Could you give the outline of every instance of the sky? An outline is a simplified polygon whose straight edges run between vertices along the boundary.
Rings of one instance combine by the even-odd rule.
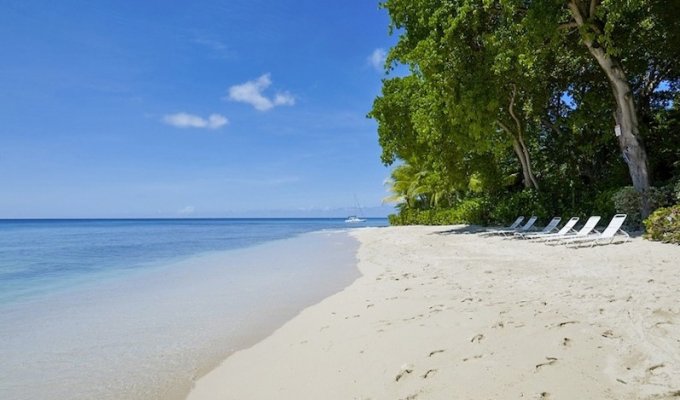
[[[357,213],[357,202],[366,216],[384,216],[393,208],[382,204],[390,169],[381,164],[375,121],[365,118],[380,90],[385,52],[397,39],[388,34],[389,16],[372,0],[325,1],[313,0],[88,1],[82,0],[39,1],[1,0],[0,27],[0,218],[308,217],[341,216]]]

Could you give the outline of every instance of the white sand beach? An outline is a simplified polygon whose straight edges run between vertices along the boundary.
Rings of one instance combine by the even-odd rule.
[[[359,229],[351,233],[362,242],[357,255],[362,276],[344,290],[307,309],[258,344],[229,356],[219,367],[198,380],[188,399],[517,399],[670,399],[680,397],[680,247],[635,239],[625,244],[576,249],[466,234],[464,227],[392,227]]]

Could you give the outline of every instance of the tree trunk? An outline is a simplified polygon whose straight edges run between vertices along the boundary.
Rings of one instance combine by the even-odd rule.
[[[583,42],[605,73],[610,83],[616,105],[615,120],[618,127],[616,131],[618,142],[624,159],[627,164],[633,185],[642,197],[642,213],[643,219],[650,214],[650,206],[648,198],[649,182],[647,155],[639,139],[639,131],[638,118],[632,90],[619,60],[611,56],[601,47],[587,36],[582,35]],[[579,7],[575,0],[571,0],[568,5],[572,15],[578,27],[582,28],[588,21],[587,15],[595,15],[592,1],[589,13]]]
[[[529,171],[524,154],[520,145],[517,141],[513,139],[513,149],[515,152],[521,165],[521,169],[523,174],[523,181],[525,188],[532,188],[533,184],[533,180],[531,179]]]
[[[515,102],[518,90],[516,84],[510,83],[512,89],[510,97],[509,105],[507,110],[515,124],[517,130],[513,132],[507,125],[500,123],[501,127],[513,137],[513,147],[520,160],[524,177],[525,188],[533,188],[537,190],[539,189],[538,183],[533,173],[531,165],[531,160],[528,149],[523,139],[523,126],[514,111]]]
[[[533,172],[530,155],[528,149],[525,144],[523,138],[520,133],[517,138],[522,153],[525,161],[526,167],[525,180],[528,176],[531,186],[526,186],[537,190],[540,188]]]
[[[512,137],[512,143],[513,149],[520,163],[523,176],[523,181],[525,188],[538,190],[538,185],[530,164],[530,158],[526,147],[521,139],[518,135],[508,128],[508,126],[501,122],[497,121],[501,128]]]

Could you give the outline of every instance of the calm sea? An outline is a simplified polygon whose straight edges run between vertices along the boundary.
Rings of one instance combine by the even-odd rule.
[[[343,288],[357,277],[354,258],[357,243],[347,235],[348,226],[341,219],[183,219],[175,220],[0,220],[0,399],[164,399],[183,398],[195,378],[205,372],[234,350],[253,344],[305,307]],[[376,219],[356,226],[385,226],[386,220]]]

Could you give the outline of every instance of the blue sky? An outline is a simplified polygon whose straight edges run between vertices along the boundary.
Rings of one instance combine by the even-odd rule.
[[[135,1],[24,1],[5,0],[0,15],[0,174],[0,218],[97,217],[345,216],[355,204],[354,195],[369,215],[384,215],[391,208],[380,207],[389,170],[380,164],[375,122],[365,118],[381,85],[381,49],[386,49],[397,40],[388,35],[388,16],[374,1],[360,0],[329,2],[307,0]]]

